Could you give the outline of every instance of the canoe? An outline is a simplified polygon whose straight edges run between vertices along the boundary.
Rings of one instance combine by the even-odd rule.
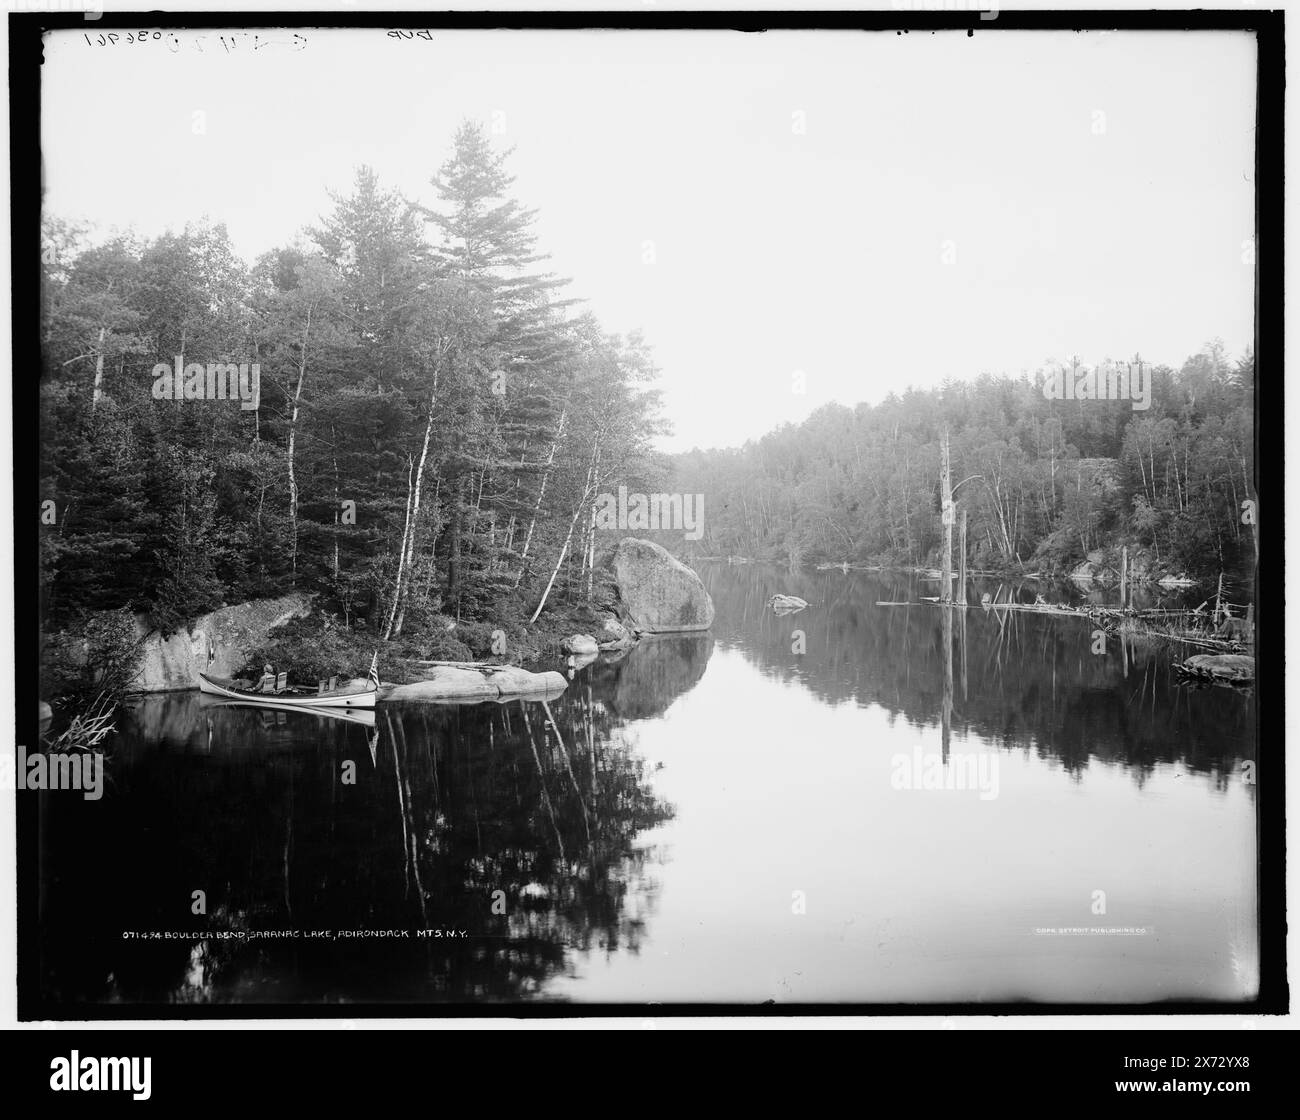
[[[374,708],[378,695],[378,687],[374,679],[367,680],[364,684],[322,692],[310,689],[287,688],[279,692],[263,693],[233,687],[233,681],[209,675],[200,671],[198,675],[201,693],[241,701],[249,704],[293,709]]]

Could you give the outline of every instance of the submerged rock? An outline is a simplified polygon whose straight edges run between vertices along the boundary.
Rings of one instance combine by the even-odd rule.
[[[808,606],[808,602],[796,596],[776,594],[769,599],[768,604],[778,614],[788,614],[804,609]]]
[[[634,641],[624,645],[609,643],[603,644],[601,648],[601,661],[606,665],[618,663],[626,658],[636,648],[638,643]]]
[[[624,538],[618,545],[613,561],[613,568],[621,599],[633,623],[646,633],[669,633],[707,630],[714,620],[714,605],[699,576],[660,545],[644,539]]]
[[[1231,682],[1252,682],[1255,676],[1255,662],[1252,656],[1233,654],[1202,654],[1193,656],[1182,663],[1178,668],[1184,673],[1197,678]]]

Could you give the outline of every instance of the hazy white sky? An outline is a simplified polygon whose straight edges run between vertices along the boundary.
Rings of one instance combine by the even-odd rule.
[[[1254,222],[1254,38],[1245,34],[958,32],[931,34],[787,32],[432,32],[432,41],[390,39],[381,31],[291,31],[237,35],[188,31],[101,47],[93,25],[46,40],[43,133],[48,208],[59,214],[153,234],[206,214],[226,223],[237,248],[251,260],[328,210],[327,188],[347,189],[357,164],[370,163],[385,182],[423,200],[460,119],[479,118],[514,147],[515,195],[538,212],[540,243],[609,330],[642,328],[655,353],[675,434],[664,448],[739,444],[834,399],[847,404],[983,372],[1032,370],[1050,357],[1132,356],[1177,364],[1216,334],[1235,356],[1252,343],[1254,269],[1242,259]],[[793,393],[794,373],[802,370],[806,392]]]

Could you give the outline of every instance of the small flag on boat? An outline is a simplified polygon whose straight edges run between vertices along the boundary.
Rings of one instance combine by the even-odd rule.
[[[368,673],[368,678],[375,683],[376,688],[379,688],[380,682],[377,670],[377,649],[372,658],[372,663]]]

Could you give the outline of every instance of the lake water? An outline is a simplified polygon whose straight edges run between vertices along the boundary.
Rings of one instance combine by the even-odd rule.
[[[904,575],[701,564],[718,616],[710,635],[649,638],[619,661],[590,664],[549,704],[379,705],[373,727],[315,715],[224,706],[188,693],[142,699],[121,720],[102,801],[49,793],[42,803],[42,984],[47,999],[64,1003],[303,1003],[483,1001],[716,1002],[1142,1001],[1251,998],[1257,990],[1255,700],[1247,691],[1179,686],[1171,662],[1189,651],[1100,639],[1078,619],[913,604],[937,586]],[[765,604],[776,591],[807,598],[808,609],[779,618]]]

